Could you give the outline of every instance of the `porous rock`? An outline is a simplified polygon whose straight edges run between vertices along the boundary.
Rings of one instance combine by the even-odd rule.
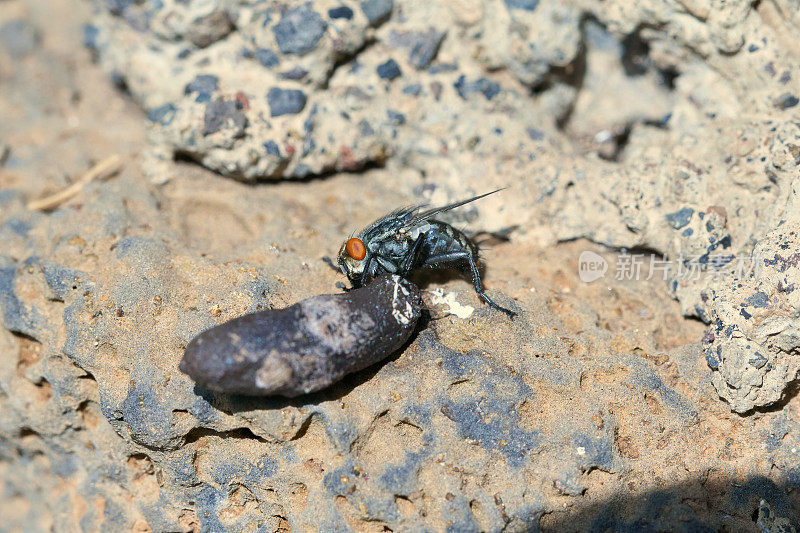
[[[0,117],[2,176],[0,180],[0,515],[9,530],[448,530],[674,530],[748,530],[768,513],[795,521],[798,511],[796,355],[794,268],[798,162],[796,16],[790,2],[481,2],[397,2],[103,1],[84,3],[6,0],[2,23],[21,19],[41,37],[19,57],[0,47]],[[521,312],[513,322],[482,305],[467,282],[443,275],[420,272],[415,280],[474,310],[466,320],[439,311],[397,355],[318,392],[290,399],[245,397],[201,388],[177,368],[187,346],[198,333],[240,316],[331,293],[343,278],[323,263],[352,231],[404,204],[442,204],[503,186],[509,189],[445,216],[460,228],[483,232],[485,284],[492,298]],[[320,17],[326,30],[305,53],[282,53],[273,28],[297,6]],[[124,169],[113,178],[85,183],[79,193],[49,211],[30,211],[25,204],[69,187],[97,162],[119,153]],[[300,112],[272,117],[267,95],[272,87],[302,91],[308,100]],[[581,282],[576,260],[589,250],[608,263],[603,280]],[[220,128],[203,136],[207,106],[219,100]],[[403,74],[393,81],[379,77],[376,69],[392,57]],[[230,16],[229,33],[211,31],[214,11]],[[202,48],[189,30],[197,20],[210,38]],[[673,267],[646,280],[651,259]],[[431,43],[444,37],[412,58],[413,41]],[[761,258],[762,272],[749,271],[755,257]]]

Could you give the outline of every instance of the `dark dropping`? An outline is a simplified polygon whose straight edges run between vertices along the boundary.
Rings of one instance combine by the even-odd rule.
[[[350,373],[358,371],[386,358],[399,349],[412,336],[423,306],[419,288],[397,275],[383,275],[364,287],[344,293],[312,297],[284,309],[263,311],[242,316],[204,331],[188,344],[179,368],[201,386],[220,392],[259,396],[276,395],[293,397],[323,389]]]

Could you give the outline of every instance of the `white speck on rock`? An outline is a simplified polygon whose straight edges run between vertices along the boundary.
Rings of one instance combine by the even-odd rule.
[[[474,307],[467,305],[463,305],[457,302],[456,299],[457,294],[454,292],[444,293],[443,289],[437,289],[431,292],[433,296],[432,301],[434,305],[444,304],[448,306],[447,312],[460,318],[465,319],[471,316],[474,311]]]

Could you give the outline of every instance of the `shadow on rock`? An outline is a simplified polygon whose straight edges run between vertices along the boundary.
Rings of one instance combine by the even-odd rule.
[[[718,482],[693,481],[641,493],[616,494],[601,503],[576,511],[565,510],[542,516],[538,528],[521,529],[525,531],[582,532],[616,532],[667,531],[704,532],[729,531],[795,532],[800,528],[800,478],[779,485],[762,475],[739,481],[729,479]]]

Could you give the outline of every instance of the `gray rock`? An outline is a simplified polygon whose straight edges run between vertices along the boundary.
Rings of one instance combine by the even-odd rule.
[[[197,94],[195,101],[200,103],[209,101],[214,92],[218,89],[219,80],[217,76],[211,75],[198,75],[185,87],[184,94],[188,95],[193,94]]]
[[[363,12],[371,26],[379,25],[390,17],[394,6],[393,0],[363,0],[360,5]]]
[[[430,65],[435,58],[439,48],[445,36],[445,32],[438,32],[432,28],[424,32],[415,34],[409,52],[409,62],[417,68],[424,68]]]
[[[325,32],[326,26],[320,15],[307,4],[293,8],[284,13],[280,20],[272,29],[280,51],[285,54],[296,54],[301,55],[309,52],[315,48]]]
[[[293,89],[286,89],[274,87],[267,94],[267,99],[272,117],[276,117],[289,114],[296,114],[301,112],[305,106],[306,102],[306,95],[301,90]]]
[[[538,5],[539,0],[504,0],[505,4],[509,10],[517,10],[534,11]]]
[[[227,36],[233,29],[233,24],[227,11],[214,11],[214,12],[204,15],[193,20],[187,30],[187,37],[194,45],[200,48],[205,48]]]
[[[204,119],[203,135],[208,135],[216,133],[223,129],[230,129],[236,137],[243,135],[248,122],[246,116],[241,110],[236,102],[218,98],[206,104]]]
[[[378,74],[381,78],[389,80],[393,80],[401,76],[402,74],[401,70],[397,62],[392,59],[386,60],[386,62],[379,65],[376,70]]]

